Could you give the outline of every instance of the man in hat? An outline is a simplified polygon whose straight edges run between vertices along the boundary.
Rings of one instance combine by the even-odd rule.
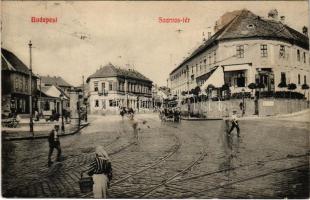
[[[235,110],[234,110],[232,115],[231,117],[231,121],[232,125],[230,131],[227,133],[230,134],[233,130],[235,127],[237,130],[237,136],[240,137],[240,130],[239,126],[238,121],[237,111]]]
[[[50,133],[48,138],[49,146],[48,162],[48,166],[52,166],[50,165],[54,162],[51,161],[51,157],[53,153],[54,148],[58,149],[57,150],[57,156],[56,161],[60,161],[61,151],[60,143],[59,138],[59,134],[58,136],[59,130],[59,125],[56,124],[54,127],[54,128]]]

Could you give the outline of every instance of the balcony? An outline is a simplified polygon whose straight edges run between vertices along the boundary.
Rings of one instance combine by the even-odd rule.
[[[98,95],[100,96],[104,96],[102,95],[107,96],[108,95],[108,91],[102,90],[104,91],[98,91]]]

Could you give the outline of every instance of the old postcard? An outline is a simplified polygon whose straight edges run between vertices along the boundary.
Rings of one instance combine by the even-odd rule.
[[[310,130],[309,88],[310,76],[309,31],[309,1],[86,1],[1,1],[1,93],[2,196],[8,198],[93,198],[189,199],[197,198],[244,199],[309,198],[309,138]]]

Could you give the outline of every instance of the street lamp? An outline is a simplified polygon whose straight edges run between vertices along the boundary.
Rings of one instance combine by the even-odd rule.
[[[245,91],[243,87],[242,92],[242,116],[244,116],[245,112],[245,98],[244,100],[245,96]]]
[[[29,69],[30,67],[29,72],[29,79],[30,77],[29,84],[30,85],[29,88],[30,93],[29,96],[29,107],[30,121],[29,125],[30,127],[30,131],[32,134],[33,137],[34,135],[33,129],[33,125],[32,108],[32,52],[31,48],[32,50],[32,44],[30,40],[29,42],[29,46],[30,60]]]
[[[61,121],[62,125],[61,123],[61,129],[64,134],[65,129],[64,125],[63,112],[63,104],[64,96],[61,92],[60,96],[61,104],[61,117],[62,123]]]

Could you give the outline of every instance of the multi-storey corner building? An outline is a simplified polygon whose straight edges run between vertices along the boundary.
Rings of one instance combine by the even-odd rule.
[[[304,27],[301,33],[286,25],[283,16],[278,21],[277,11],[272,11],[267,19],[258,16],[247,10],[241,10],[228,21],[226,16],[225,20],[227,23],[222,25],[216,24],[216,28],[222,27],[199,47],[176,68],[170,73],[171,89],[173,94],[181,95],[182,91],[188,91],[199,85],[203,92],[210,83],[219,88],[225,83],[229,85],[232,93],[239,92],[243,89],[249,90],[247,86],[251,83],[263,83],[266,87],[262,90],[269,91],[275,91],[279,90],[278,85],[280,82],[293,83],[297,84],[296,92],[302,92],[301,86],[309,81],[310,60],[309,57],[309,41],[307,28]]]
[[[29,113],[30,109],[29,99],[30,93],[30,74],[29,69],[16,55],[9,51],[5,49],[1,48],[1,71],[2,75],[1,79],[2,91],[2,113],[6,112],[17,113]],[[31,91],[31,95],[35,97],[37,85],[37,76],[32,73]],[[32,102],[33,103],[32,108],[35,109],[36,103],[35,104],[36,99],[34,98]]]
[[[89,86],[89,98],[90,112],[94,113],[102,111],[117,111],[121,107],[129,107],[137,110],[143,108],[152,108],[152,81],[137,71],[133,69],[125,69],[109,64],[105,66],[98,69],[95,73],[88,77],[86,81]]]

